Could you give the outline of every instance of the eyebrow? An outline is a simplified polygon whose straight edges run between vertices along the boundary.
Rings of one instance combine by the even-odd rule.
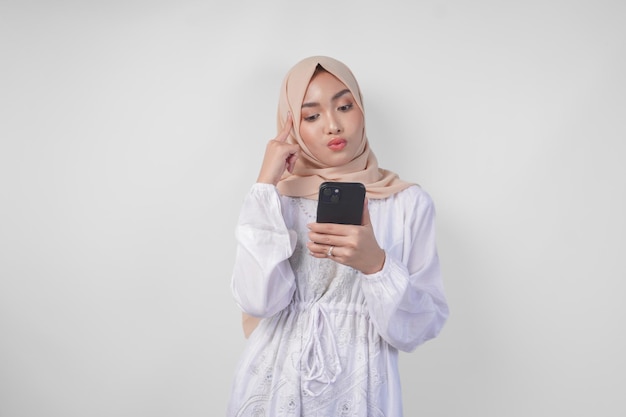
[[[331,99],[331,101],[334,101],[338,99],[342,96],[348,93],[350,93],[350,90],[346,88],[347,89],[342,90],[334,95]],[[315,102],[308,102],[302,104],[302,108],[319,106],[319,103]]]

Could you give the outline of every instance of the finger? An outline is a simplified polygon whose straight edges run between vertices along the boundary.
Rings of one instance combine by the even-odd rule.
[[[328,253],[329,253],[331,246],[332,248],[332,256],[336,256],[335,250],[338,249],[332,245],[328,245],[320,244],[312,242],[308,242],[307,246],[311,255],[318,258],[324,258],[329,257]]]
[[[371,221],[368,207],[368,200],[369,199],[365,198],[364,203],[362,218],[362,225],[369,225]]]
[[[293,126],[293,119],[291,113],[292,112],[288,112],[287,119],[285,122],[285,124],[280,132],[276,138],[277,141],[281,142],[285,142],[288,137]]]
[[[296,162],[298,158],[298,153],[296,150],[294,153],[290,154],[286,161],[287,165],[287,169],[289,173],[293,173],[293,172],[295,165]]]
[[[321,233],[318,233],[311,231],[308,234],[309,241],[315,243],[315,244],[330,245],[335,236],[330,235]]]

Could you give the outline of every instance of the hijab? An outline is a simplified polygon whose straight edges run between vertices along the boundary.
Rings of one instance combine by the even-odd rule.
[[[412,184],[400,179],[396,173],[380,168],[376,158],[369,145],[365,130],[363,130],[361,147],[356,157],[346,164],[339,166],[328,166],[316,158],[305,145],[299,133],[301,121],[301,108],[308,85],[318,66],[333,75],[349,89],[365,118],[362,96],[359,86],[351,70],[341,62],[327,56],[313,56],[301,60],[288,71],[282,83],[279,99],[277,123],[278,132],[281,131],[287,119],[287,113],[291,112],[293,119],[293,127],[287,142],[300,145],[301,151],[292,173],[286,171],[277,185],[280,194],[317,200],[320,183],[326,181],[359,182],[365,184],[367,197],[371,199],[383,199],[406,188]]]

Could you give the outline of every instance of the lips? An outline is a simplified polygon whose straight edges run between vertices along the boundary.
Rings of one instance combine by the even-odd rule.
[[[335,138],[330,141],[329,141],[327,145],[331,150],[336,151],[342,150],[347,145],[347,141],[345,139],[341,138]]]

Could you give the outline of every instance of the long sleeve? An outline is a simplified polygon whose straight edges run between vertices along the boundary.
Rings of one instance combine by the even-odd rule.
[[[235,234],[237,243],[236,257],[231,282],[231,289],[236,302],[244,312],[257,317],[270,317],[285,308],[289,303],[295,290],[295,278],[288,259],[293,252],[296,244],[296,235],[288,230],[282,217],[280,199],[275,187],[269,184],[257,184],[253,185],[242,206]]]
[[[362,288],[366,298],[371,319],[374,326],[383,339],[396,348],[405,351],[412,351],[419,345],[439,334],[449,314],[448,306],[444,293],[435,239],[435,211],[433,203],[429,195],[417,187],[418,192],[412,193],[411,197],[397,205],[397,212],[389,213],[395,220],[404,219],[404,238],[402,242],[395,242],[386,249],[386,260],[382,270],[372,275],[362,275]]]

